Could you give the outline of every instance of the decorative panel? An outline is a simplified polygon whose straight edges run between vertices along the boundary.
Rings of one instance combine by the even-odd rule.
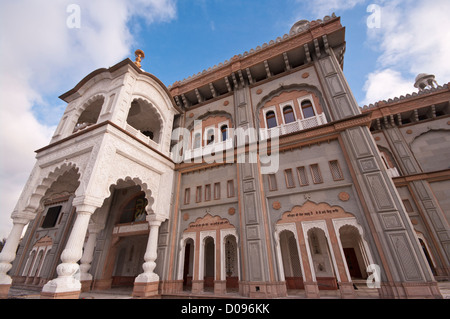
[[[255,199],[256,194],[253,192],[251,193],[245,193],[244,196],[244,209],[246,221],[247,224],[257,223],[258,221],[257,215],[256,212],[256,197]]]
[[[390,195],[387,191],[387,187],[383,180],[383,179],[380,173],[366,174],[366,179],[368,184],[370,193],[374,203],[379,210],[395,209],[392,199]]]
[[[396,232],[389,235],[395,255],[399,261],[399,265],[404,277],[406,281],[417,281],[422,279],[416,260],[411,249],[411,245],[408,240],[407,236],[405,232]]]

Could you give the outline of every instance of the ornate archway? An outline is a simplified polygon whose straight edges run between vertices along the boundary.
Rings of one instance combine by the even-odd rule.
[[[209,282],[213,281],[214,291],[215,294],[224,294],[227,290],[227,283],[229,287],[235,287],[232,282],[239,281],[239,269],[231,269],[238,266],[238,238],[236,228],[226,219],[217,216],[213,216],[208,213],[204,217],[198,218],[188,226],[183,233],[180,243],[180,248],[178,266],[178,280],[183,280],[184,268],[187,265],[186,260],[186,245],[188,242],[192,243],[194,252],[193,259],[192,288],[192,292],[203,292],[205,287],[209,286]],[[234,239],[235,247],[234,260],[229,262],[227,267],[227,253],[231,252],[230,243],[227,244],[226,238],[230,239],[231,235]],[[207,249],[213,245],[214,250],[208,253]],[[214,264],[213,272],[210,267],[213,262]],[[212,273],[214,278],[210,278]],[[233,259],[230,253],[229,257]]]

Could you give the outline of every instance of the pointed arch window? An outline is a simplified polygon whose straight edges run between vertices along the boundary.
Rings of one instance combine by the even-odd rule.
[[[206,141],[207,145],[213,144],[214,142],[214,129],[209,129],[207,132],[207,139]]]
[[[308,118],[313,117],[316,115],[314,109],[314,108],[310,100],[305,100],[301,103],[302,113],[303,111],[303,116],[305,119]]]
[[[283,108],[283,113],[285,125],[286,124],[296,121],[295,116],[292,106],[288,105]]]
[[[266,117],[267,127],[269,129],[276,127],[277,127],[277,122],[276,118],[275,113],[274,111],[270,111],[266,113]]]
[[[201,134],[199,133],[195,133],[194,138],[193,148],[196,149],[200,147],[201,141]]]
[[[226,141],[228,138],[228,126],[226,125],[222,125],[221,128],[220,127],[222,141]]]

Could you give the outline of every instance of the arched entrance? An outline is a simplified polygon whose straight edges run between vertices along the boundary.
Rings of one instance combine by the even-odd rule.
[[[423,234],[419,232],[416,232],[418,239],[424,253],[426,259],[429,265],[431,271],[434,276],[438,275],[437,274],[435,266],[435,261],[432,254],[431,253],[429,248],[428,243]]]
[[[335,290],[339,288],[342,298],[351,298],[355,296],[354,287],[346,260],[343,247],[355,249],[356,259],[354,276],[368,276],[361,268],[374,263],[367,245],[362,236],[362,228],[357,222],[356,218],[339,206],[332,206],[326,203],[316,203],[307,200],[302,206],[296,206],[282,214],[275,227],[275,234],[279,264],[280,280],[289,281],[289,275],[294,272],[287,265],[293,262],[293,244],[294,238],[298,248],[299,262],[302,273],[305,292],[307,297],[319,298],[319,290]],[[285,230],[289,230],[291,234],[281,234]],[[361,275],[355,272],[359,269],[361,270]]]
[[[339,229],[340,240],[345,258],[350,277],[353,279],[366,279],[367,277],[366,269],[369,263],[365,255],[365,251],[363,245],[361,236],[358,230],[354,226],[346,225]]]
[[[299,255],[299,251],[297,243],[297,240],[292,232],[287,230],[285,230],[280,233],[280,242],[281,256],[282,258],[284,275],[287,289],[304,289],[302,272],[301,267]]]
[[[100,270],[95,270],[99,278],[95,278],[95,289],[106,289],[118,287],[133,287],[137,276],[143,273],[144,257],[147,249],[149,234],[149,224],[146,218],[146,210],[148,205],[148,201],[145,192],[137,185],[132,186],[128,183],[120,183],[113,189],[110,201],[107,222],[110,235],[110,245],[106,247],[104,263]]]
[[[308,230],[307,234],[309,249],[311,254],[312,264],[314,269],[319,290],[334,290],[338,289],[336,271],[330,246],[324,230],[319,228],[314,227],[314,228]]]
[[[193,293],[210,292],[214,291],[215,294],[225,294],[228,288],[231,290],[238,288],[239,276],[239,263],[238,254],[237,235],[235,227],[226,219],[207,214],[204,216],[189,224],[188,228],[183,233],[180,243],[180,247],[178,267],[178,280],[183,281],[183,290],[191,290]],[[188,282],[192,282],[191,287]]]
[[[194,243],[193,239],[189,238],[185,241],[184,250],[184,254],[183,275],[183,290],[184,290],[188,291],[192,289],[192,283],[194,267]]]
[[[144,257],[148,235],[140,235],[136,236],[124,236],[117,245],[118,254],[115,262],[115,266],[112,278],[112,287],[133,287],[135,279],[142,271],[142,266],[144,262]]]
[[[237,291],[239,287],[238,260],[238,247],[236,237],[233,235],[227,235],[224,239],[225,250],[224,257],[224,262],[223,260],[225,270],[226,286],[227,292],[233,292]]]
[[[205,238],[203,243],[204,247],[204,259],[203,257],[204,264],[203,271],[204,289],[207,291],[212,291],[214,287],[215,273],[215,243],[212,237]]]

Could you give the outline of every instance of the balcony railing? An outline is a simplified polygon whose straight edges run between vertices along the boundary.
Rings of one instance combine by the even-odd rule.
[[[306,129],[322,125],[327,123],[326,118],[324,113],[323,113],[316,116],[308,118],[295,121],[287,124],[282,124],[278,126],[273,128],[260,131],[261,137],[261,141],[272,137],[279,136],[296,132]]]
[[[127,124],[126,127],[126,131],[130,133],[134,136],[148,144],[150,146],[157,150],[160,150],[160,145],[145,135],[140,131],[131,126],[132,125]]]

